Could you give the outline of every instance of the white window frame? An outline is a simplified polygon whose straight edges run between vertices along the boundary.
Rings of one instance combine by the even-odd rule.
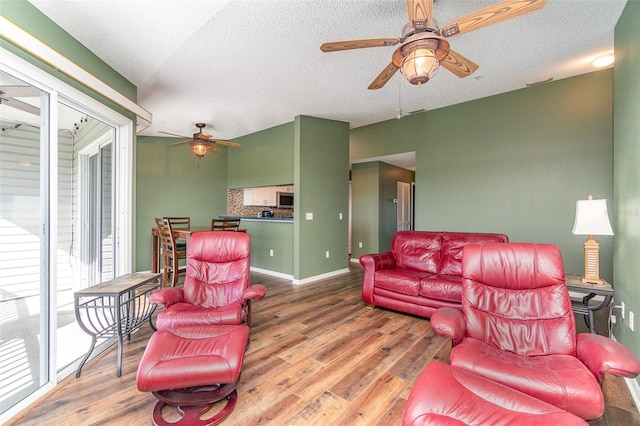
[[[87,224],[89,220],[89,189],[86,184],[86,180],[88,176],[88,170],[89,156],[97,155],[104,146],[111,143],[115,152],[115,144],[112,131],[107,131],[88,146],[78,152],[79,173],[78,180],[78,192],[80,199],[80,203],[79,207],[81,236],[80,240],[81,248],[81,273],[79,279],[79,286],[73,288],[85,288],[89,286],[88,274],[89,274],[88,260],[89,236],[87,230]],[[113,206],[112,218],[117,219],[116,212],[118,208],[115,201],[116,194],[113,194]],[[115,179],[115,172],[113,177]]]

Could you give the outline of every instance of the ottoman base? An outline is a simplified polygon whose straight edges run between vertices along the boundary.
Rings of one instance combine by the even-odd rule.
[[[152,416],[154,426],[166,426],[170,425],[185,426],[211,426],[216,425],[223,421],[234,409],[237,401],[237,392],[235,389],[236,383],[219,386],[217,389],[207,390],[200,388],[185,389],[184,391],[173,390],[159,391],[153,392],[154,396],[159,400],[155,405]],[[179,421],[173,422],[169,422],[165,420],[162,414],[162,409],[168,405],[174,407],[182,417]],[[217,414],[210,418],[206,419],[201,419],[202,415],[211,410],[214,404],[223,399],[227,399],[227,403]]]

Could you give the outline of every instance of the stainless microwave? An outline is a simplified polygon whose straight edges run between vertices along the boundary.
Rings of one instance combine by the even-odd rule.
[[[293,208],[294,206],[294,195],[293,193],[283,192],[277,192],[277,207],[280,208]]]

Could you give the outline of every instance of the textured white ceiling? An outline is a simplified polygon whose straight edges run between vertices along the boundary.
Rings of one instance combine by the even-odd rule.
[[[442,68],[430,82],[421,87],[411,86],[399,72],[381,90],[371,91],[366,87],[390,61],[394,47],[388,47],[324,53],[318,47],[326,41],[399,36],[408,16],[403,0],[229,0],[29,0],[40,10],[138,87],[138,103],[153,113],[153,125],[142,133],[155,136],[158,130],[187,135],[195,132],[194,122],[206,122],[213,137],[230,139],[291,121],[300,114],[348,122],[354,127],[395,118],[400,96],[403,111],[429,110],[517,89],[552,77],[556,80],[592,71],[591,61],[594,57],[613,50],[614,27],[627,0],[549,0],[543,10],[449,39],[452,48],[481,66],[474,75],[461,80]],[[441,24],[497,2],[489,0],[435,0],[433,16]]]

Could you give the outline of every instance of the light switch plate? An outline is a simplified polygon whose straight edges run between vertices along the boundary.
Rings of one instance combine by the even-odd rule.
[[[311,212],[307,212],[305,215],[306,220],[313,220],[313,213]]]

